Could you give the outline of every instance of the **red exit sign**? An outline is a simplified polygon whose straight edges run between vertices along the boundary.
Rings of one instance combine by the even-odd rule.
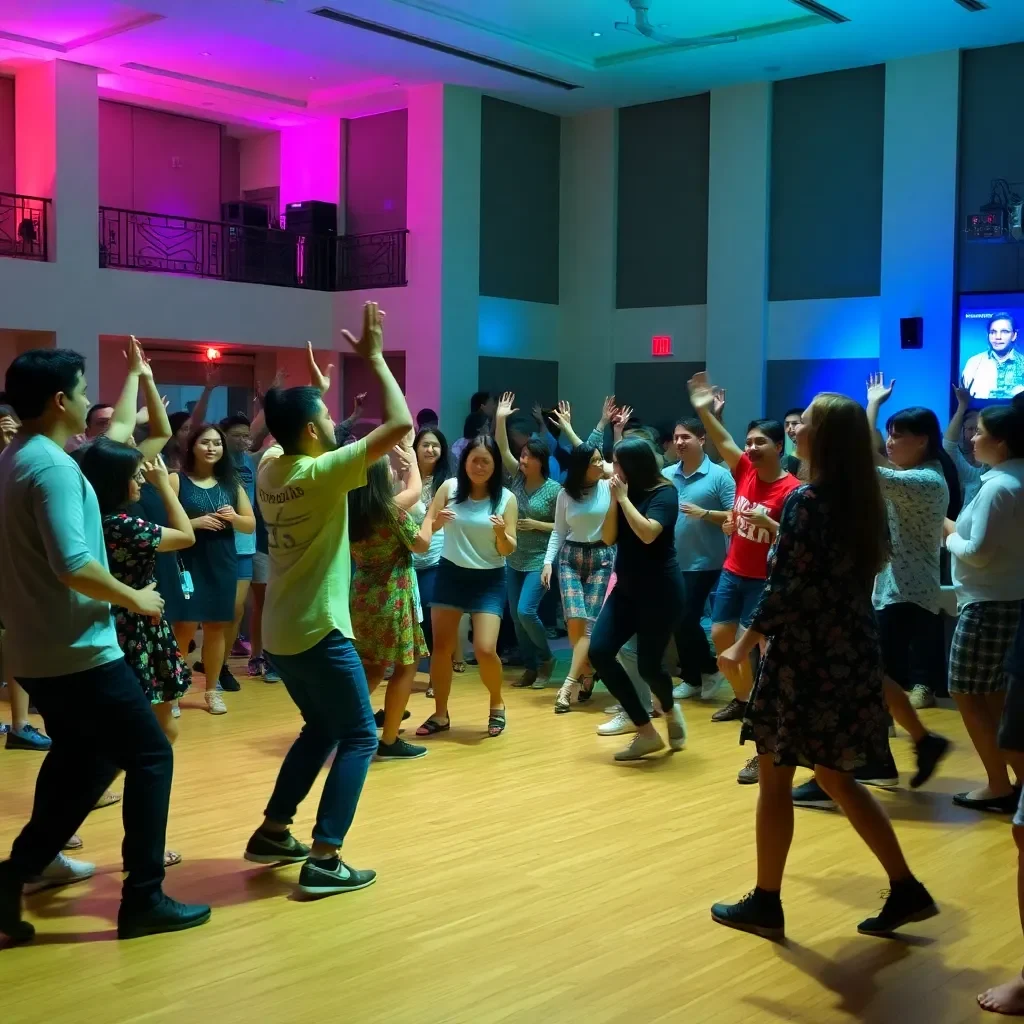
[[[651,352],[653,357],[664,357],[672,355],[672,340],[671,336],[665,335],[654,335],[651,340]]]

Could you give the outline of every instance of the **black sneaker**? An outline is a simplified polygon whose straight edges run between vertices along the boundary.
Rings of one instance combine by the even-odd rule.
[[[221,670],[218,681],[220,688],[227,692],[237,692],[241,690],[241,685],[231,672],[226,662]]]
[[[869,765],[856,769],[854,775],[856,780],[866,785],[884,789],[896,789],[899,784],[899,773],[892,756],[891,751],[889,751],[885,760],[877,764]]]
[[[383,728],[385,717],[385,711],[382,709],[374,713],[374,719],[376,728]],[[402,719],[404,721],[408,719],[411,713],[405,709]]]
[[[206,905],[192,905],[181,903],[161,893],[159,900],[153,906],[136,910],[129,910],[122,904],[118,916],[118,939],[129,939],[149,935],[183,930],[202,925],[209,921],[212,909]]]
[[[814,777],[794,788],[792,794],[792,803],[796,806],[829,810],[834,810],[837,806],[830,796],[821,788]]]
[[[371,870],[360,870],[352,868],[335,856],[326,860],[318,860],[308,859],[301,870],[299,881],[299,890],[308,895],[328,895],[342,893],[366,888],[376,880],[376,873]]]
[[[724,722],[741,720],[746,712],[746,703],[733,697],[726,706],[718,710],[711,716],[711,720],[715,722]]]
[[[940,735],[929,732],[920,742],[915,745],[917,760],[917,772],[911,780],[910,786],[915,789],[921,786],[930,779],[940,762],[952,749],[952,742]]]
[[[912,878],[904,881],[892,883],[891,889],[883,892],[885,903],[880,913],[875,917],[864,920],[858,926],[858,932],[869,935],[886,936],[908,923],[923,921],[936,916],[939,911],[930,894],[918,880]]]
[[[425,756],[428,752],[427,747],[411,744],[398,737],[395,742],[389,745],[379,741],[376,760],[381,761],[418,759]]]
[[[784,915],[780,898],[778,893],[769,893],[756,888],[734,904],[719,903],[712,906],[711,915],[715,922],[735,929],[752,933],[773,940],[781,940],[784,936]]]
[[[310,848],[299,841],[287,830],[282,833],[271,833],[260,828],[255,831],[248,842],[243,856],[245,860],[260,864],[285,864],[303,862],[308,856]]]
[[[30,923],[22,920],[22,897],[23,885],[21,880],[16,879],[8,861],[0,864],[0,934],[5,935],[13,945],[30,941],[35,936],[35,927]]]

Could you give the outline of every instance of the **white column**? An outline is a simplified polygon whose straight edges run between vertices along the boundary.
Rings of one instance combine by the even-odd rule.
[[[17,73],[15,86],[16,122],[16,190],[20,193],[52,199],[49,221],[50,259],[61,264],[62,294],[53,297],[52,319],[58,347],[72,348],[85,354],[94,392],[99,376],[98,326],[86,311],[92,309],[98,274],[98,98],[96,69],[57,59],[51,62],[30,65]]]
[[[280,130],[280,208],[283,215],[289,203],[315,200],[337,204],[339,232],[344,230],[344,174],[345,154],[343,142],[347,134],[344,130],[344,123],[334,117],[311,125]]]
[[[560,304],[559,395],[571,403],[575,429],[584,439],[599,415],[604,396],[612,392],[614,384],[612,334],[616,296],[616,261],[618,114],[616,109],[604,109],[562,120],[561,137],[560,242]]]
[[[763,82],[712,90],[710,113],[706,362],[712,382],[727,389],[726,424],[735,437],[743,438],[748,420],[764,415],[766,346],[768,330],[768,258],[772,84]]]
[[[401,323],[402,337],[395,346],[405,348],[407,396],[412,413],[427,405],[436,409],[450,441],[459,436],[478,378],[480,182],[480,94],[473,90],[449,85],[432,85],[409,89],[407,226],[408,230],[407,276],[409,284],[398,304],[406,311]],[[392,295],[382,292],[380,302],[386,307]]]
[[[890,62],[886,65],[881,284],[880,365],[885,375],[898,381],[890,406],[894,410],[916,404],[934,409],[943,423],[949,410],[955,282],[960,56],[956,50]],[[901,349],[899,318],[919,316],[924,320],[924,348],[917,350]]]

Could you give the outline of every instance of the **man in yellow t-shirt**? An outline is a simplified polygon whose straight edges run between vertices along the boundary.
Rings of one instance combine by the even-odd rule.
[[[352,821],[370,763],[377,750],[377,736],[363,667],[353,645],[348,599],[351,570],[347,515],[347,493],[365,484],[367,466],[389,452],[412,427],[412,418],[401,390],[383,359],[382,316],[375,302],[365,304],[361,338],[341,332],[377,378],[382,392],[383,422],[364,439],[340,448],[335,443],[335,426],[322,399],[330,385],[330,366],[322,373],[307,345],[311,386],[268,390],[264,404],[266,424],[276,443],[262,456],[255,491],[267,529],[270,572],[263,614],[264,651],[300,711],[306,724],[284,760],[262,824],[249,840],[244,858],[261,864],[304,862],[298,885],[306,894],[323,895],[361,889],[373,883],[376,872],[351,868],[338,855]],[[294,838],[288,829],[299,806],[332,753],[335,757],[323,787],[311,849]]]

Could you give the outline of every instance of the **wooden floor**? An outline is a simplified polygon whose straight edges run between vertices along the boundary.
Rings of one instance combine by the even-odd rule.
[[[499,740],[483,737],[487,695],[471,673],[456,680],[452,732],[431,742],[427,759],[373,765],[344,855],[355,865],[378,870],[378,883],[366,891],[309,902],[294,898],[298,866],[274,870],[248,865],[240,856],[300,721],[283,688],[256,681],[227,696],[228,716],[211,718],[192,696],[183,711],[169,837],[186,861],[167,874],[171,895],[214,905],[212,923],[191,932],[118,943],[113,929],[118,904],[120,821],[117,809],[95,812],[83,826],[84,857],[99,864],[97,876],[84,885],[29,898],[29,916],[40,932],[34,945],[0,951],[0,998],[4,1022],[269,1022],[335,1019],[344,1023],[596,1024],[868,1021],[880,1024],[992,1020],[975,1007],[975,993],[1019,969],[1024,950],[1015,905],[1015,858],[1008,823],[952,808],[949,795],[978,782],[980,768],[954,711],[926,711],[927,721],[960,745],[927,792],[883,795],[913,867],[938,900],[943,913],[897,942],[857,936],[856,922],[877,908],[885,879],[841,816],[800,809],[784,894],[790,940],[779,946],[712,924],[707,908],[715,899],[738,897],[753,886],[755,789],[733,781],[744,759],[734,725],[709,723],[710,707],[687,702],[690,749],[631,767],[612,764],[611,755],[624,741],[595,735],[607,694],[567,716],[552,715],[553,692],[508,690],[509,729]],[[6,850],[28,813],[39,755],[0,750],[0,848]],[[308,840],[316,796],[301,809],[296,834]],[[908,739],[892,741],[903,771],[913,762]],[[423,719],[430,704],[416,693],[411,726]]]

